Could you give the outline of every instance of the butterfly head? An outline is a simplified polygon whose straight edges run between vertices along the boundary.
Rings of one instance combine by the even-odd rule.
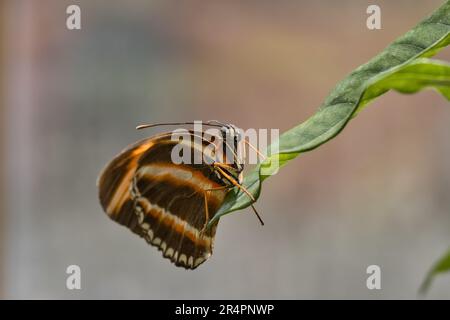
[[[223,152],[225,156],[226,160],[235,170],[237,174],[241,177],[244,169],[245,155],[245,150],[242,129],[239,128],[232,124],[225,124],[220,128],[221,133]],[[241,178],[238,179],[241,180]]]

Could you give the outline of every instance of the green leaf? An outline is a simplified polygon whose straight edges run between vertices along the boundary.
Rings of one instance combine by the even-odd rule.
[[[445,255],[438,261],[435,264],[428,273],[423,283],[422,284],[419,292],[422,294],[426,293],[430,287],[434,277],[442,273],[450,271],[450,248]]]
[[[325,100],[316,113],[304,122],[282,134],[277,142],[271,145],[268,149],[269,158],[254,168],[245,178],[243,184],[257,199],[261,191],[261,183],[289,161],[296,157],[301,153],[312,150],[333,138],[345,127],[349,120],[356,116],[371,101],[391,89],[403,93],[413,93],[428,87],[433,88],[450,100],[450,68],[449,63],[425,59],[432,56],[450,43],[450,1],[448,1],[429,17],[398,39],[367,63],[359,67],[338,84]],[[223,215],[248,207],[251,203],[249,197],[240,190],[235,189],[228,193],[224,203],[210,222],[209,227],[213,224]]]

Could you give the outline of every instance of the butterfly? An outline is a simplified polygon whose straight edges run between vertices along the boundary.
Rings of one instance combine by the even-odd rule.
[[[224,202],[225,197],[232,188],[239,188],[254,202],[255,198],[242,186],[245,154],[243,145],[246,141],[236,126],[212,120],[204,123],[208,126],[219,128],[216,135],[208,136],[202,131],[185,130],[180,134],[175,135],[176,131],[161,133],[140,141],[128,147],[108,163],[101,173],[97,181],[100,202],[103,209],[111,219],[128,228],[162,252],[163,257],[168,259],[177,266],[187,269],[194,269],[207,260],[212,254],[218,220],[209,228],[208,224]],[[140,125],[137,129],[168,125],[181,125],[196,124],[197,122]],[[174,161],[174,149],[179,149],[183,159],[188,160],[183,162]],[[262,220],[252,204],[252,208],[262,224]]]

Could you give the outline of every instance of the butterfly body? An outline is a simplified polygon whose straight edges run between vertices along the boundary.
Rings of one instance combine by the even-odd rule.
[[[175,265],[189,269],[194,269],[209,258],[212,253],[217,223],[210,228],[204,228],[221,206],[230,187],[233,187],[232,181],[241,175],[243,168],[239,163],[225,166],[220,169],[223,174],[219,174],[215,167],[216,157],[216,149],[205,148],[210,142],[202,138],[198,140],[192,139],[190,145],[193,157],[195,152],[200,152],[207,161],[197,164],[193,162],[176,164],[172,160],[172,149],[182,142],[172,139],[172,132],[157,135],[138,142],[130,146],[112,160],[101,173],[98,181],[100,204],[111,219],[125,226],[143,238],[150,244],[157,247],[162,253],[164,257],[170,259]],[[189,130],[189,135],[194,137],[195,133]]]

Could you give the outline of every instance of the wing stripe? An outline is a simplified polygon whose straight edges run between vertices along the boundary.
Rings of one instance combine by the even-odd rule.
[[[184,232],[184,235],[197,245],[208,247],[211,245],[212,237],[205,235],[200,235],[200,231],[196,228],[189,224],[185,221],[176,216],[155,204],[150,203],[146,198],[142,197],[138,197],[136,201],[139,206],[143,209],[144,213],[148,214],[159,220],[162,225],[163,223],[166,227],[174,229],[176,232],[180,234]]]

